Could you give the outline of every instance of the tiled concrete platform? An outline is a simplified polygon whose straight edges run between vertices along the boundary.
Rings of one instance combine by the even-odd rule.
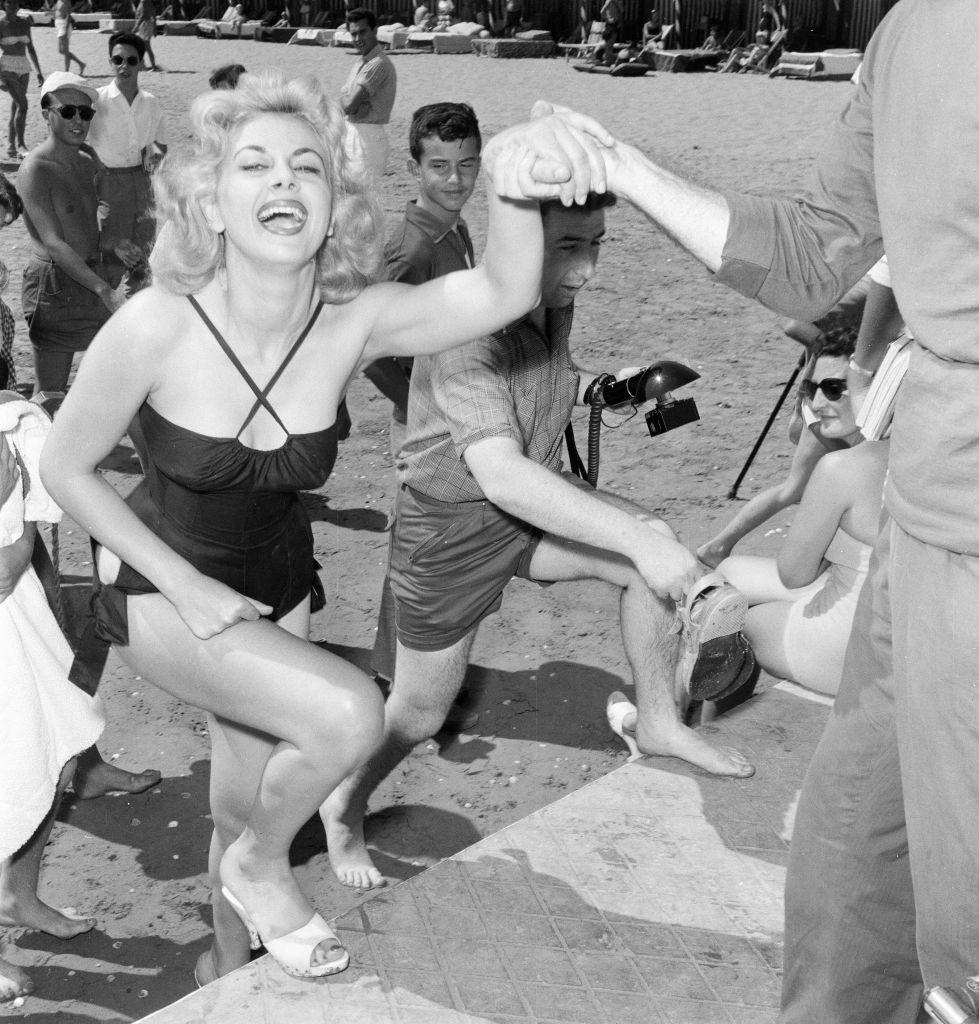
[[[825,706],[776,687],[710,728],[752,755],[760,767],[753,780],[717,780],[672,761],[643,761],[626,765],[345,914],[335,924],[353,959],[347,972],[330,980],[302,981],[287,977],[268,956],[143,1020],[147,1024],[278,1024],[477,1024],[768,1024],[775,1021],[781,964],[782,892],[792,814],[801,778],[827,714]]]

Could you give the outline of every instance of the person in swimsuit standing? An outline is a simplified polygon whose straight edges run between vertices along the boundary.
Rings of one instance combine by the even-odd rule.
[[[3,11],[0,15],[0,87],[10,94],[11,106],[8,131],[8,143],[7,156],[12,159],[21,159],[26,153],[25,130],[28,104],[27,89],[32,63],[37,77],[38,85],[43,84],[43,76],[31,37],[31,20],[19,16],[19,3],[15,0],[4,0]]]
[[[582,201],[590,188],[605,188],[601,148],[612,140],[596,123],[579,115],[548,117],[506,130],[487,146],[489,228],[483,264],[415,287],[376,281],[381,275],[382,225],[366,172],[349,155],[344,117],[314,77],[288,80],[272,71],[242,77],[238,89],[207,92],[192,107],[193,155],[165,161],[157,183],[161,235],[152,257],[154,285],[131,298],[99,333],[61,410],[42,458],[42,477],[58,502],[99,543],[97,621],[132,670],[208,713],[212,742],[211,789],[215,942],[197,963],[201,983],[245,964],[258,939],[286,971],[302,977],[335,973],[347,966],[347,953],[299,888],[287,859],[291,840],[340,781],[367,759],[381,739],[383,702],[369,676],[307,640],[311,590],[316,576],[310,523],[296,492],[322,486],[336,458],[336,410],[350,380],[377,357],[435,352],[499,328],[535,305],[541,280],[542,234],[535,197]],[[143,427],[148,462],[145,483],[125,502],[96,470],[137,414]]]

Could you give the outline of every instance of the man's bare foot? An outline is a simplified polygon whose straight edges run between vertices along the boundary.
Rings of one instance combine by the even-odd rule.
[[[20,968],[0,958],[0,1001],[9,1001],[25,997],[34,991],[34,985],[29,975]]]
[[[61,912],[45,904],[34,892],[23,896],[5,897],[0,904],[0,925],[7,927],[20,927],[43,932],[61,939],[68,939],[91,930],[96,924],[95,919],[77,916],[70,907]]]
[[[78,799],[91,799],[101,797],[111,793],[140,794],[159,784],[162,777],[159,771],[152,769],[136,772],[127,771],[101,759],[90,760],[80,756],[78,766],[73,777],[72,788]]]
[[[346,886],[364,890],[381,887],[387,884],[382,874],[375,866],[369,854],[364,836],[362,815],[352,824],[330,811],[329,802],[320,810],[326,834],[328,853],[331,865],[339,881]]]
[[[736,749],[728,747],[715,747],[703,735],[676,720],[657,727],[656,731],[639,728],[636,733],[637,745],[642,753],[652,756],[673,756],[688,762],[714,775],[747,778],[755,774],[755,767]]]
[[[713,542],[709,542],[696,549],[696,556],[700,562],[706,565],[712,569],[716,569],[721,562],[730,555],[730,551]]]
[[[243,836],[230,846],[221,860],[219,874],[225,897],[230,893],[241,909],[228,902],[247,927],[252,926],[267,949],[274,940],[289,936],[311,924],[316,913],[300,889],[287,860],[271,862],[263,858],[257,846]],[[302,969],[307,970],[348,961],[347,952],[332,933],[309,948],[308,960],[304,954]]]

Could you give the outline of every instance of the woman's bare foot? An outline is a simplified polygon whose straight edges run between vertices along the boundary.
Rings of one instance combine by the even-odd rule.
[[[250,841],[243,836],[228,848],[221,861],[219,872],[222,886],[233,895],[247,916],[246,926],[250,923],[265,945],[299,930],[311,922],[315,912],[300,890],[287,860],[271,862],[260,856]],[[314,968],[347,960],[348,954],[335,938],[325,938],[311,949],[306,967]]]
[[[61,939],[69,939],[92,929],[96,923],[95,919],[76,916],[70,907],[61,912],[44,903],[34,892],[25,895],[5,896],[0,905],[0,925],[7,927],[20,927],[43,932]]]
[[[700,562],[706,565],[712,569],[716,569],[721,562],[730,555],[730,550],[712,541],[710,541],[698,548],[696,552],[696,556]]]
[[[9,1001],[25,997],[34,991],[34,985],[29,975],[21,969],[0,957],[0,1001]]]
[[[653,729],[638,727],[636,733],[637,746],[643,753],[652,756],[670,756],[679,758],[714,775],[747,778],[755,774],[755,767],[737,750],[727,747],[715,747],[700,733],[693,730],[678,720]]]
[[[159,784],[162,777],[159,771],[152,769],[136,772],[127,771],[103,760],[94,747],[79,756],[77,767],[73,777],[72,788],[78,799],[93,799],[112,793],[140,794]]]
[[[196,962],[194,970],[194,978],[198,988],[202,988],[206,985],[218,980],[219,975],[215,966],[213,956],[213,951],[209,949],[202,953]]]
[[[333,812],[329,799],[321,810],[321,816],[326,834],[328,855],[333,869],[339,881],[349,887],[365,890],[386,886],[386,880],[374,864],[368,852],[363,827],[363,816],[349,813],[345,817]]]

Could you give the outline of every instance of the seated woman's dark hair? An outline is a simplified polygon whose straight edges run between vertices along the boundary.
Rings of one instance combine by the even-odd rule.
[[[859,329],[857,325],[844,325],[827,330],[811,347],[810,358],[814,359],[824,357],[850,357],[854,354]]]

